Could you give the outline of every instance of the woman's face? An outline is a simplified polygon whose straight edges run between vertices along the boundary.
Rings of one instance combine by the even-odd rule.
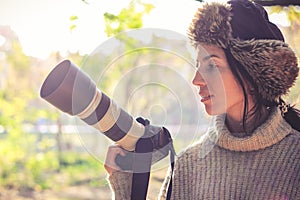
[[[243,114],[244,102],[244,97],[243,92],[241,87],[235,78],[230,68],[226,58],[225,53],[222,49],[214,45],[199,45],[197,49],[198,53],[197,58],[197,70],[195,76],[193,80],[193,84],[199,87],[199,94],[201,97],[201,101],[205,106],[206,112],[210,115],[216,115],[225,113],[235,116]]]

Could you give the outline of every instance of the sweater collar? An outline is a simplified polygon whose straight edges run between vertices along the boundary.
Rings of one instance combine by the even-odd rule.
[[[292,129],[290,125],[285,121],[281,114],[280,110],[276,108],[272,110],[269,118],[262,125],[255,129],[252,135],[245,137],[241,138],[233,136],[229,131],[227,127],[224,122],[225,122],[225,114],[223,115],[216,116],[214,122],[213,127],[209,131],[209,136],[210,140],[215,141],[217,145],[221,147],[229,150],[238,151],[252,151],[266,148],[272,146],[280,141],[290,133]]]

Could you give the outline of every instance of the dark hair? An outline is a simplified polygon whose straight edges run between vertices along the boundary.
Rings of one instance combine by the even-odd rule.
[[[280,98],[278,103],[274,98],[274,101],[269,101],[262,98],[258,91],[258,87],[251,76],[247,71],[244,66],[243,66],[233,57],[229,49],[224,49],[225,54],[230,68],[233,74],[237,80],[241,87],[243,92],[244,98],[243,122],[243,129],[247,135],[252,134],[246,131],[247,125],[246,121],[249,117],[248,103],[248,99],[247,92],[250,92],[250,95],[254,97],[254,105],[253,109],[251,113],[256,115],[256,120],[260,120],[262,113],[263,107],[273,107],[285,102]],[[293,107],[288,107],[287,113],[283,114],[285,120],[296,130],[300,131],[300,111],[292,106]]]

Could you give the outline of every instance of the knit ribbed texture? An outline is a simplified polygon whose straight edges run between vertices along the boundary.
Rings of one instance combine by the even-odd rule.
[[[243,199],[266,200],[264,199],[296,200],[300,199],[300,133],[293,129],[285,121],[276,109],[266,122],[254,131],[252,136],[244,138],[237,138],[231,135],[222,121],[222,116],[217,116],[215,126],[211,128],[207,137],[187,149],[179,155],[176,161],[173,176],[173,187],[171,199],[193,200],[196,199],[213,199],[220,200]],[[124,195],[124,189],[119,189],[113,187],[115,194],[118,194],[119,199],[130,199],[130,191]],[[211,147],[207,143],[211,144],[211,138],[215,138],[215,136],[220,136],[215,146],[207,151],[203,148]],[[130,184],[128,180],[123,182],[119,181],[114,181],[110,183],[118,184],[118,188],[123,187],[129,187],[125,184]],[[166,193],[167,179],[161,191],[161,199],[165,199]],[[110,181],[117,179],[116,174],[110,177]]]
[[[210,138],[218,137],[219,134],[220,136],[218,139],[218,145],[224,148],[235,151],[250,151],[262,149],[273,145],[277,143],[283,139],[287,135],[291,132],[292,128],[280,117],[280,109],[274,109],[269,117],[264,124],[257,128],[251,136],[241,138],[235,137],[231,134],[227,128],[224,123],[225,119],[225,115],[221,115],[216,117],[215,124],[215,128],[211,130]]]
[[[132,174],[127,172],[123,172],[117,171],[108,177],[110,183],[110,187],[113,192],[114,191],[112,199],[119,200],[123,200],[130,199],[131,191]]]

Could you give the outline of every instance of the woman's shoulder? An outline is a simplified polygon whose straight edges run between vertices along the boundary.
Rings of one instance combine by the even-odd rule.
[[[195,152],[196,154],[197,150],[201,148],[202,144],[201,142],[197,141],[198,142],[189,145],[184,149],[179,152],[178,157],[179,158],[183,157],[187,157],[192,156]]]
[[[203,157],[212,150],[215,145],[215,143],[210,140],[209,139],[207,135],[204,135],[201,139],[189,145],[184,149],[178,153],[177,158],[178,160],[182,160],[194,158],[201,158]]]
[[[294,142],[299,143],[300,143],[300,133],[299,131],[295,129],[291,129],[290,134],[287,135],[286,139],[291,142],[296,143]],[[300,144],[299,147],[300,149]]]

